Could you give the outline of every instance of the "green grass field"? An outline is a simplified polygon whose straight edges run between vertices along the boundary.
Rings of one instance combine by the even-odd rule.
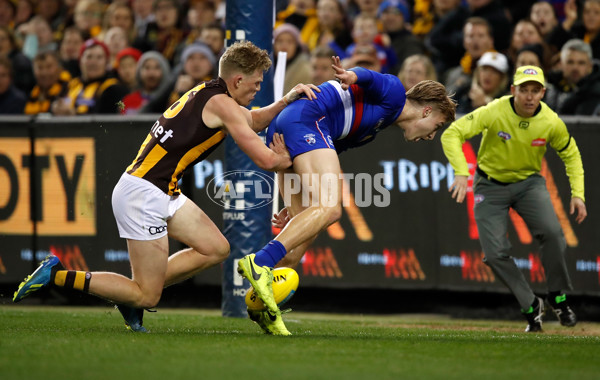
[[[125,330],[119,313],[111,308],[0,306],[0,379],[169,379],[447,379],[600,379],[600,328],[597,324],[581,323],[569,330],[553,322],[546,323],[542,334],[523,334],[524,322],[454,320],[440,316],[422,315],[366,316],[355,315],[292,313],[285,316],[287,326],[294,335],[290,337],[263,336],[257,326],[247,319],[223,318],[217,310],[161,309],[156,313],[146,314],[145,325],[151,330],[151,334],[135,334]]]

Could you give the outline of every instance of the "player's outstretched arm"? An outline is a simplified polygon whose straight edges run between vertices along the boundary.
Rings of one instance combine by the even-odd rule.
[[[348,71],[343,68],[341,64],[340,56],[332,56],[332,64],[331,66],[335,72],[335,77],[340,80],[340,83],[343,90],[347,90],[352,84],[356,83],[357,79],[358,79],[357,74],[352,71]]]
[[[320,92],[320,89],[316,86],[312,84],[303,84],[301,83],[297,85],[281,99],[268,106],[250,111],[251,118],[249,119],[249,123],[252,129],[257,132],[261,131],[268,126],[272,119],[288,105],[298,99],[304,94],[310,100],[316,99],[316,95],[315,92]]]
[[[349,70],[345,70],[341,65],[340,58],[336,56],[332,58],[332,67],[335,72],[335,76],[340,82],[342,89],[346,90],[354,84],[359,85],[365,92],[365,97],[373,104],[379,104],[385,107],[393,108],[402,107],[405,103],[404,89],[398,77],[387,74],[383,74],[361,67],[354,67]]]
[[[202,116],[206,125],[212,128],[222,128],[228,132],[243,152],[247,154],[253,162],[262,169],[272,171],[282,170],[288,168],[292,164],[289,153],[280,149],[276,151],[269,149],[262,140],[250,127],[242,109],[233,99],[225,95],[215,95],[206,103]]]

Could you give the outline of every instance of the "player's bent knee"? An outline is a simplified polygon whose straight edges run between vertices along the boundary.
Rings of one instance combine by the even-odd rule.
[[[144,294],[137,304],[136,307],[145,309],[152,308],[156,307],[158,304],[160,300],[162,292],[158,292],[156,293],[148,294]]]
[[[147,288],[142,288],[138,283],[139,289],[134,300],[132,306],[138,308],[142,308],[146,309],[155,307],[159,303],[162,293],[162,287],[154,289],[153,287]]]
[[[218,249],[216,251],[216,256],[219,258],[219,262],[226,260],[230,253],[230,245],[228,241],[224,238],[223,238],[219,245]]]

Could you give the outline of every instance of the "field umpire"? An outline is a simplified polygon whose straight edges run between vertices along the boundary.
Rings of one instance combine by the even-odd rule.
[[[465,197],[469,172],[466,159],[462,151],[462,143],[478,134],[482,133],[473,188],[475,200],[474,212],[485,257],[484,261],[515,295],[528,322],[527,332],[541,331],[544,311],[544,301],[535,295],[509,253],[511,247],[507,235],[508,209],[513,208],[524,220],[532,233],[540,242],[542,262],[547,278],[548,293],[547,302],[564,326],[574,326],[577,321],[575,314],[568,305],[564,291],[572,288],[565,261],[566,243],[562,229],[554,210],[544,179],[539,173],[548,142],[565,164],[571,188],[570,214],[577,212],[576,220],[579,224],[588,216],[584,200],[584,174],[580,153],[574,139],[568,132],[565,124],[554,111],[541,101],[545,93],[545,82],[542,70],[534,66],[523,66],[516,70],[510,95],[496,100],[468,114],[451,124],[441,137],[444,152],[455,171],[455,179],[450,188],[453,197],[461,204]]]

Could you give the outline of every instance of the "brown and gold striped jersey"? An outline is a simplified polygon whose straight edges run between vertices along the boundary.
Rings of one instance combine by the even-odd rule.
[[[175,195],[181,193],[177,183],[186,168],[206,158],[225,138],[226,134],[221,128],[210,128],[205,125],[202,119],[202,112],[207,101],[212,97],[219,94],[228,94],[226,83],[219,78],[211,81],[202,83],[184,94],[179,100],[172,104],[154,124],[142,145],[133,163],[125,171],[130,174],[147,180],[155,185],[168,195]]]

